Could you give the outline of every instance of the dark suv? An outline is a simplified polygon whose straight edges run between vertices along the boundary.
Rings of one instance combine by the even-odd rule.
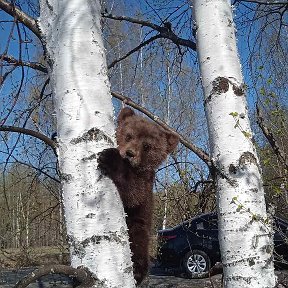
[[[203,277],[207,275],[207,271],[217,262],[221,262],[220,248],[218,238],[218,234],[217,213],[210,213],[201,215],[184,222],[173,228],[158,231],[158,251],[157,260],[161,267],[175,270],[176,271],[186,272],[191,278],[198,278],[202,275]],[[274,230],[275,261],[283,262],[283,258],[287,260],[288,258],[288,246],[287,241],[288,223],[282,219],[275,217]]]

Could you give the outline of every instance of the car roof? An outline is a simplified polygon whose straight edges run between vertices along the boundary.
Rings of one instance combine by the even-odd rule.
[[[183,226],[184,225],[190,224],[191,222],[196,220],[200,218],[207,218],[213,216],[211,217],[216,216],[217,216],[217,212],[207,212],[209,213],[205,213],[203,214],[197,215],[189,219],[184,221],[177,225],[173,227],[159,230],[158,232],[160,232],[160,233],[165,231],[166,232],[171,231],[175,229],[177,229]]]
[[[198,215],[195,216],[189,219],[184,221],[177,225],[173,227],[158,230],[158,232],[167,232],[172,231],[179,228],[183,227],[183,225],[185,225],[189,224],[194,221],[200,218],[205,218],[203,219],[210,217],[217,217],[217,212],[215,211],[213,212],[209,212]],[[274,216],[274,218],[277,222],[288,226],[288,220],[287,220],[280,216]]]
[[[207,218],[213,216],[211,217],[216,216],[217,216],[217,213],[215,212],[208,212],[210,213],[206,213],[198,215],[197,215],[183,222],[178,225],[177,226],[185,224],[187,224],[191,223],[191,222],[196,220],[200,218]]]
[[[284,217],[278,216],[274,216],[274,219],[281,223],[282,224],[284,224],[288,226],[288,222],[287,219],[282,218]]]

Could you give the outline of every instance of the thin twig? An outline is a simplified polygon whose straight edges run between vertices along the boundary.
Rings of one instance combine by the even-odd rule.
[[[159,32],[159,34],[162,38],[166,38],[171,40],[172,42],[178,46],[180,45],[183,46],[187,47],[193,50],[194,51],[196,51],[196,43],[190,40],[184,39],[180,37],[177,36],[172,30],[171,24],[168,25],[164,23],[164,26],[160,26],[155,24],[148,21],[136,19],[131,17],[122,16],[118,16],[108,13],[102,13],[102,17],[115,20],[131,22],[131,23],[138,24],[142,26],[148,27]]]
[[[132,54],[139,50],[143,47],[147,45],[157,39],[161,38],[161,35],[158,34],[158,35],[153,36],[147,40],[143,42],[136,47],[131,50],[126,54],[118,59],[114,60],[111,64],[108,65],[108,69],[110,69],[114,67],[117,63],[125,59],[131,55]]]
[[[54,150],[56,150],[57,146],[57,144],[51,139],[45,135],[39,132],[33,130],[20,127],[10,126],[6,126],[6,125],[4,126],[0,126],[0,131],[16,132],[19,133],[35,137],[41,140],[51,147]]]

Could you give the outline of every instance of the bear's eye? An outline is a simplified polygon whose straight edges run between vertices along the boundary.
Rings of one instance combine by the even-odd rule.
[[[130,134],[127,134],[125,138],[126,143],[127,142],[131,141],[132,137]]]
[[[143,147],[144,151],[147,151],[151,149],[151,145],[147,143],[143,143]]]

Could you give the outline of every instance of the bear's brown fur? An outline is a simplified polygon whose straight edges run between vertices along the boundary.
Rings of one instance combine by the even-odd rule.
[[[130,108],[126,107],[119,114],[116,134],[118,149],[112,148],[103,150],[99,155],[98,166],[102,172],[113,180],[118,190],[123,203],[124,209],[127,215],[126,220],[128,228],[130,244],[134,266],[134,276],[138,285],[146,275],[148,270],[148,249],[152,215],[153,203],[152,189],[155,176],[155,170],[176,147],[179,141],[178,136],[167,131],[150,121],[140,116],[137,116]]]

